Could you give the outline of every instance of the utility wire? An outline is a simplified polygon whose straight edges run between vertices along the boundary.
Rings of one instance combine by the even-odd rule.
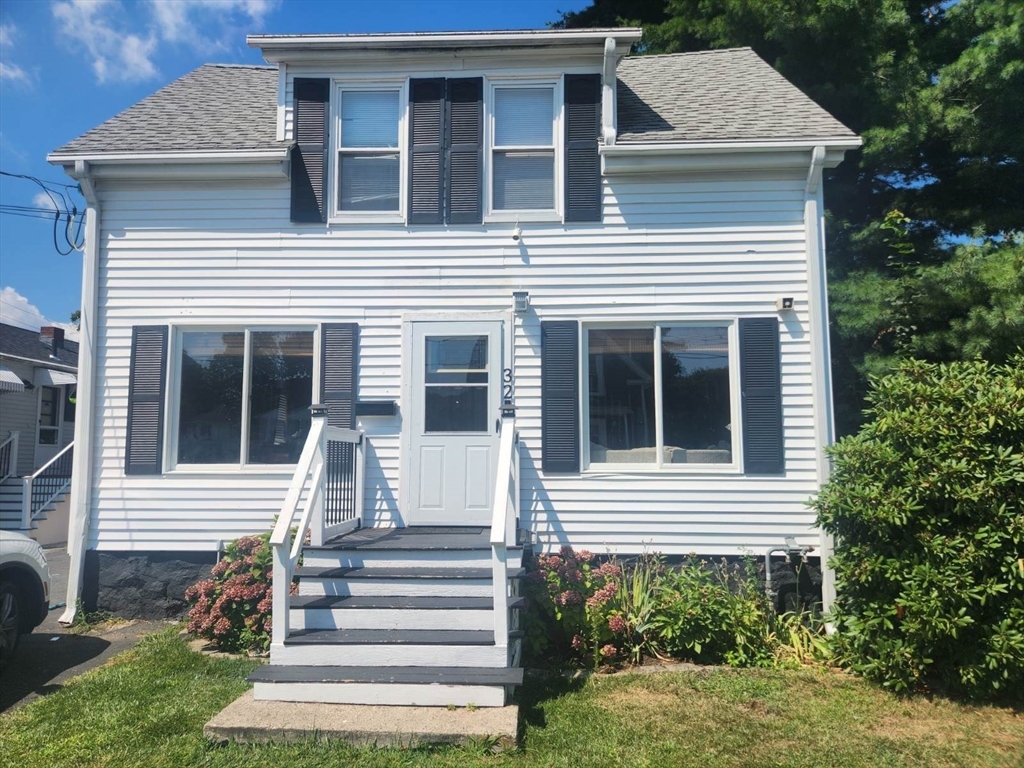
[[[67,190],[75,189],[81,192],[80,186],[76,185],[45,181],[33,176],[0,171],[0,175],[31,181],[40,187],[53,206],[52,214],[43,209],[36,208],[31,210],[24,206],[0,205],[0,213],[31,218],[44,218],[38,211],[44,211],[46,217],[53,216],[53,242],[55,249],[61,255],[68,255],[74,250],[82,251],[84,249],[83,222],[79,217],[77,206]],[[63,237],[69,248],[64,252],[58,241],[58,227],[62,217],[66,219],[63,233]],[[60,198],[61,204],[57,203],[54,194]],[[75,219],[79,219],[76,229]]]

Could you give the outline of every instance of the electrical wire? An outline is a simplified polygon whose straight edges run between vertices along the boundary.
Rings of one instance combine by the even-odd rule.
[[[53,243],[56,251],[61,255],[68,255],[73,251],[84,251],[84,239],[83,235],[84,221],[80,218],[77,206],[67,190],[75,189],[81,193],[81,186],[56,182],[45,181],[33,176],[0,171],[0,175],[30,181],[39,186],[50,201],[53,207],[52,213],[45,209],[0,204],[0,213],[31,218],[46,218],[53,217]],[[63,232],[63,237],[69,248],[66,252],[62,249],[58,241],[58,227],[62,218],[66,219]],[[56,201],[54,194],[60,198],[61,204]]]

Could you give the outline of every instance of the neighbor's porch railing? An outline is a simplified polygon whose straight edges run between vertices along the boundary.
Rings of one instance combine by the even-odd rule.
[[[515,428],[515,407],[503,407],[500,427],[498,459],[492,511],[491,533],[494,611],[494,641],[496,646],[507,648],[509,644],[510,612],[508,605],[510,594],[510,585],[508,577],[508,547],[517,545],[518,512],[520,508],[519,455],[518,435]]]
[[[74,451],[74,440],[33,474],[23,479],[22,511],[22,530],[29,530],[33,522],[50,502],[70,486]]]
[[[0,443],[0,483],[11,477],[17,477],[17,465],[19,445],[19,431],[12,431],[6,439]]]
[[[362,523],[365,467],[365,441],[363,432],[327,426],[327,407],[315,404],[311,409],[312,417],[311,426],[282,508],[270,540],[273,551],[273,616],[272,645],[282,645],[289,632],[290,587],[308,530],[311,546],[319,546],[331,538],[359,527]],[[297,526],[294,521],[308,480],[308,490]]]

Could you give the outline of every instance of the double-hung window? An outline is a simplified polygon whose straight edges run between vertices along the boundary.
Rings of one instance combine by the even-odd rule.
[[[491,161],[490,212],[500,214],[523,212],[556,212],[558,205],[557,123],[559,112],[556,106],[556,87],[554,83],[495,85],[492,90],[490,130]]]
[[[310,407],[313,393],[314,333],[310,330],[183,330],[178,335],[178,379],[177,426],[172,431],[176,439],[176,460],[178,465],[257,465],[290,464],[297,462],[310,427]]]
[[[400,216],[402,211],[403,146],[401,125],[404,111],[404,88],[375,86],[345,87],[338,87],[335,110],[336,116],[336,177],[335,216],[358,214],[361,219],[368,214]]]
[[[738,385],[732,324],[663,324],[651,326],[589,327],[586,333],[586,422],[589,434],[589,460],[591,465],[643,465],[680,468],[704,465],[737,466],[739,431]]]

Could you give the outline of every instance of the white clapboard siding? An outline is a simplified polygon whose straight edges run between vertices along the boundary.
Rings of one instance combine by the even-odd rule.
[[[172,472],[164,476],[125,476],[123,466],[132,325],[185,323],[230,326],[354,321],[360,324],[359,398],[402,399],[402,315],[412,312],[509,310],[512,290],[529,290],[532,312],[516,321],[515,350],[517,418],[522,450],[522,519],[548,548],[568,544],[597,551],[729,554],[763,550],[791,535],[814,544],[813,516],[805,504],[817,488],[814,396],[809,333],[803,173],[726,174],[605,179],[603,224],[524,224],[521,243],[511,241],[512,224],[409,228],[395,225],[295,226],[290,223],[288,182],[202,183],[105,182],[102,188],[97,397],[92,471],[90,547],[115,550],[211,549],[236,536],[268,529],[283,500],[290,477],[288,471]],[[781,323],[786,476],[748,477],[729,472],[585,471],[582,475],[545,477],[540,469],[540,320],[561,318],[679,320],[773,314],[779,296],[793,296],[798,310]],[[370,525],[400,525],[401,416],[364,419],[358,426],[368,434],[365,510]]]

